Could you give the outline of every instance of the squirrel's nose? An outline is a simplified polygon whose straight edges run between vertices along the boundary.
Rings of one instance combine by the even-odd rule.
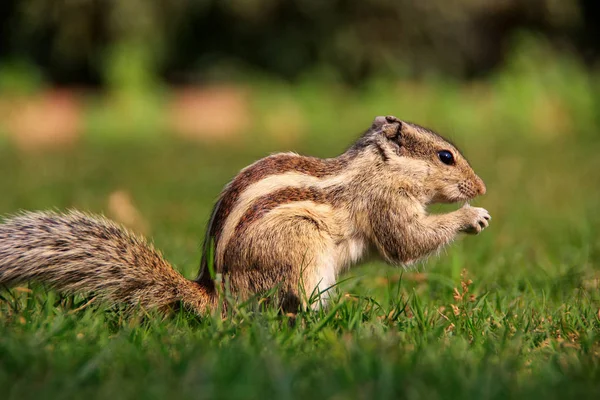
[[[478,190],[478,194],[480,195],[484,195],[486,192],[486,186],[482,179],[477,176],[476,177],[476,182]]]

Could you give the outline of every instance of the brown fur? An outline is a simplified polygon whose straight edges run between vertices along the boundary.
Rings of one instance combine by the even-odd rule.
[[[0,225],[0,284],[12,285],[31,280],[42,282],[63,291],[73,293],[84,292],[96,295],[111,303],[122,303],[153,308],[166,308],[179,300],[199,314],[212,307],[214,296],[196,283],[187,280],[173,269],[152,246],[145,241],[112,222],[99,217],[93,217],[76,211],[65,214],[46,212],[28,213],[11,218]]]
[[[211,228],[212,234],[218,239],[221,229],[233,206],[243,191],[250,185],[268,176],[292,171],[317,177],[322,177],[336,173],[343,169],[345,163],[343,159],[321,159],[309,157],[300,157],[295,155],[285,154],[277,154],[266,158],[242,170],[236,178],[225,188],[220,197],[220,201],[216,210],[214,222]]]
[[[223,226],[240,195],[248,186],[268,176],[292,171],[316,177],[322,177],[340,172],[345,166],[347,161],[344,157],[331,159],[322,159],[311,157],[303,157],[293,154],[276,154],[260,160],[244,169],[225,187],[213,209],[203,247],[201,266],[197,281],[210,288],[213,283],[207,270],[208,268],[207,260],[210,245],[216,246],[219,242]]]
[[[260,220],[262,216],[276,207],[288,203],[303,201],[310,201],[314,203],[327,204],[331,202],[326,192],[310,187],[306,188],[286,188],[267,194],[256,200],[248,210],[243,215],[236,226],[235,233],[237,235],[243,234],[246,229],[249,229],[253,222]]]
[[[291,154],[279,154],[267,157],[242,170],[222,192],[210,218],[199,277],[194,283],[184,279],[146,242],[108,221],[74,212],[63,215],[52,213],[29,213],[7,220],[0,228],[0,284],[10,284],[30,280],[38,280],[71,292],[93,292],[110,301],[154,307],[166,307],[179,300],[198,313],[214,308],[218,303],[215,283],[208,272],[208,247],[213,243],[215,247],[214,269],[234,298],[242,299],[278,287],[282,306],[290,311],[307,304],[307,297],[315,293],[323,293],[323,299],[340,274],[363,257],[369,248],[374,248],[387,261],[394,264],[408,264],[435,252],[450,242],[461,232],[478,233],[488,225],[489,215],[485,209],[466,206],[447,214],[429,215],[425,209],[430,203],[466,201],[486,191],[485,186],[456,147],[428,129],[390,117],[377,117],[371,126],[355,144],[339,157],[325,160]],[[455,159],[452,165],[443,164],[438,154],[442,150],[450,152]]]

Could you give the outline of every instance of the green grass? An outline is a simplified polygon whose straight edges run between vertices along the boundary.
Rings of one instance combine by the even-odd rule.
[[[438,398],[570,397],[581,396],[592,398],[600,394],[599,246],[597,204],[598,163],[591,148],[527,145],[516,148],[496,148],[498,155],[482,159],[473,151],[475,166],[488,181],[489,195],[479,201],[494,217],[491,227],[478,237],[465,237],[440,256],[406,273],[377,263],[353,270],[339,289],[340,296],[328,311],[300,313],[294,322],[270,309],[257,313],[254,304],[238,308],[226,319],[185,315],[164,319],[156,315],[125,318],[120,313],[91,307],[75,312],[84,300],[58,297],[39,288],[32,293],[3,290],[0,308],[0,386],[8,398],[71,397],[155,398],[168,396],[202,398],[293,397],[362,398],[381,397]],[[230,152],[224,160],[210,154],[224,154],[173,141],[139,146],[85,146],[69,153],[22,155],[4,147],[0,155],[3,193],[0,211],[6,213],[21,209],[76,207],[97,212],[104,212],[109,192],[123,188],[129,191],[142,214],[149,220],[156,245],[190,278],[195,274],[204,223],[220,186],[239,168],[256,156],[247,152]],[[501,173],[507,154],[522,162],[523,174],[516,177]],[[465,296],[460,283],[472,281]],[[553,156],[560,152],[561,163]]]
[[[189,278],[195,275],[204,228],[214,197],[235,172],[260,156],[276,150],[292,150],[323,156],[334,156],[352,141],[375,115],[389,113],[432,126],[457,142],[488,186],[488,194],[475,203],[488,209],[493,217],[491,226],[479,236],[462,238],[448,250],[405,272],[376,262],[354,269],[347,275],[329,309],[299,313],[294,320],[255,303],[237,306],[226,318],[181,314],[168,318],[139,311],[132,318],[94,304],[80,309],[86,299],[61,297],[38,286],[32,291],[0,291],[0,388],[5,399],[50,398],[390,398],[431,399],[554,398],[600,398],[600,165],[595,82],[570,64],[544,64],[534,73],[516,63],[513,71],[493,78],[481,93],[472,88],[438,81],[407,92],[376,82],[360,93],[343,93],[306,84],[292,87],[259,83],[257,112],[269,112],[269,92],[296,100],[305,114],[308,134],[291,149],[262,140],[258,129],[229,147],[195,146],[159,134],[146,142],[91,141],[69,151],[48,153],[21,153],[6,145],[0,146],[0,215],[21,209],[74,208],[107,213],[107,198],[114,190],[126,190],[150,226],[148,234],[173,264]],[[548,98],[563,105],[560,115],[543,107]],[[552,85],[569,78],[574,85]]]

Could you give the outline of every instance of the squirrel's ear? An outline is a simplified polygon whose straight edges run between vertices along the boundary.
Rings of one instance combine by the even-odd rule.
[[[388,139],[397,141],[401,138],[402,123],[399,119],[393,116],[385,116],[385,124],[381,128],[382,132]]]
[[[387,121],[386,117],[384,116],[377,116],[373,121],[371,128],[371,130],[374,130],[381,129],[381,128]]]
[[[388,139],[397,141],[400,139],[402,126],[402,121],[397,118],[393,116],[379,116],[374,119],[370,131],[380,133]]]
[[[392,123],[396,123],[400,124],[403,122],[397,118],[393,116],[378,116],[373,120],[372,127],[373,128],[379,128],[383,125],[387,123],[389,124]]]

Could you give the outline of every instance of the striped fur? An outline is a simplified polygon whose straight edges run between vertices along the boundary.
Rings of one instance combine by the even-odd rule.
[[[488,225],[489,215],[484,209],[465,206],[449,214],[429,215],[425,208],[429,203],[466,201],[485,192],[485,186],[455,146],[429,130],[391,117],[377,117],[370,128],[355,144],[339,157],[324,160],[290,153],[275,154],[258,161],[243,170],[224,188],[212,212],[206,234],[200,272],[195,282],[187,280],[173,270],[152,246],[109,221],[75,212],[65,214],[45,213],[28,213],[8,220],[0,226],[0,284],[13,284],[29,280],[38,280],[70,292],[93,292],[109,301],[164,308],[179,300],[199,314],[218,305],[216,285],[209,273],[209,246],[215,245],[214,267],[231,294],[240,299],[278,287],[282,306],[291,312],[306,302],[306,297],[326,290],[334,285],[339,275],[364,257],[369,249],[374,249],[384,259],[393,264],[408,264],[435,252],[453,240],[460,232],[477,233]],[[451,152],[455,161],[453,165],[444,165],[438,157],[440,150]]]
[[[222,274],[229,283],[233,293],[243,298],[253,293],[268,290],[277,285],[283,286],[284,302],[293,308],[302,302],[302,293],[321,291],[334,284],[339,274],[363,258],[369,248],[376,248],[381,256],[391,263],[406,264],[434,252],[452,240],[466,226],[477,225],[488,216],[486,210],[466,208],[448,215],[447,221],[434,222],[434,218],[427,218],[425,207],[427,203],[467,200],[485,191],[485,186],[454,146],[433,132],[417,125],[402,122],[392,117],[387,119],[379,117],[366,133],[346,152],[337,158],[320,160],[291,153],[276,154],[259,161],[243,170],[223,191],[217,204],[207,234],[215,246],[214,264],[216,272]],[[454,153],[458,163],[451,169],[440,163],[436,151],[449,149]],[[206,260],[204,256],[198,282],[209,282]],[[438,226],[442,222],[448,225],[448,229]]]
[[[151,245],[118,225],[99,216],[93,216],[76,211],[67,213],[41,212],[26,213],[7,219],[0,227],[0,285],[13,285],[28,281],[39,281],[63,291],[73,293],[90,293],[111,304],[123,303],[132,306],[139,305],[149,308],[167,308],[177,301],[181,301],[192,310],[200,313],[212,308],[215,299],[195,282],[187,280],[173,269]]]

